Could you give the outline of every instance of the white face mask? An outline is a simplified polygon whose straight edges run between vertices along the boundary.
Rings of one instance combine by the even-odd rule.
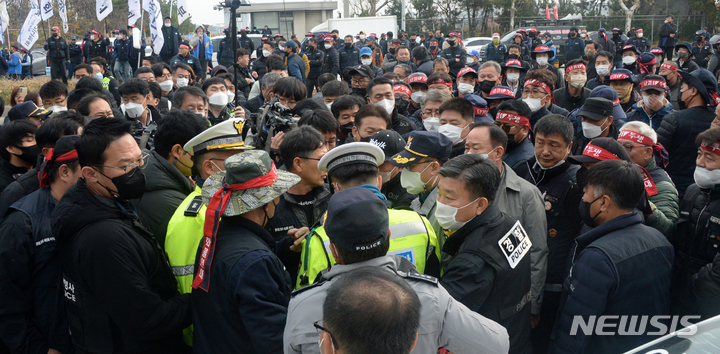
[[[423,98],[425,97],[426,93],[422,91],[416,91],[411,94],[411,100],[416,103],[420,104],[421,103]]]
[[[649,100],[652,95],[643,95],[643,100],[644,106],[649,108],[650,106]],[[664,96],[660,95],[656,95],[655,97],[661,102],[663,102],[663,100]]]
[[[636,33],[636,35],[638,38],[642,38],[643,37],[643,33],[641,31],[640,33]]]
[[[583,134],[586,138],[592,139],[597,137],[601,135],[609,126],[604,129],[601,128],[602,124],[606,123],[607,117],[600,126],[595,125],[588,122],[582,122],[582,126]]]
[[[370,66],[372,63],[372,59],[361,59],[362,66],[363,65],[365,65]]]
[[[519,80],[520,74],[518,73],[508,73],[507,76],[507,80],[508,82],[517,83]]]
[[[278,48],[279,50],[284,51],[285,47],[284,45],[279,45]]]
[[[168,80],[158,83],[162,91],[167,92],[171,91],[173,87],[173,83],[172,80]]]
[[[587,37],[586,33],[582,33],[580,34],[581,38],[586,38]]]
[[[59,106],[55,105],[48,108],[50,110],[54,112],[62,112],[67,111],[67,107],[63,106]]]
[[[535,113],[539,111],[542,107],[542,99],[538,98],[523,98],[522,101],[526,103],[533,113]]]
[[[175,80],[178,88],[186,87],[189,83],[189,79],[185,78],[179,78]]]
[[[96,38],[96,36],[95,35],[91,35],[90,38],[91,40],[95,40]]]
[[[460,83],[456,86],[458,87],[458,92],[464,94],[462,95],[472,94],[474,90],[474,86],[470,84],[464,83]]]
[[[588,78],[584,75],[578,74],[580,75],[571,75],[570,78],[570,82],[573,87],[578,88],[582,88],[585,84]]]
[[[205,112],[194,112],[198,117],[202,118],[206,118],[206,116]]]
[[[378,102],[374,103],[374,105],[379,106],[385,109],[388,114],[392,115],[394,109],[395,101],[394,99],[390,100],[385,99],[387,100],[382,100]]]
[[[541,66],[544,66],[548,64],[548,58],[544,57],[539,57],[541,58],[536,58],[537,63]]]
[[[170,27],[171,25],[171,23],[164,23],[165,28],[166,27]]]
[[[444,135],[448,138],[453,142],[453,146],[462,143],[463,139],[461,135],[464,128],[459,127],[449,124],[445,124],[438,127],[438,132],[443,135]]]
[[[406,189],[408,193],[415,194],[419,194],[425,191],[425,186],[431,181],[423,182],[421,178],[421,174],[435,162],[428,164],[423,171],[419,172],[413,172],[406,168],[401,172],[401,183],[402,187]]]
[[[233,102],[235,98],[235,93],[230,91],[227,91],[228,101],[229,102]]]
[[[439,123],[439,118],[437,117],[431,117],[423,120],[423,125],[427,131],[433,132],[437,132],[438,131]]]
[[[227,94],[223,92],[217,92],[209,97],[209,101],[208,99],[209,104],[215,107],[225,107],[228,103],[229,98]]]
[[[477,154],[485,160],[489,160],[489,154],[490,154],[498,148],[496,147],[487,153],[479,154]]]
[[[468,65],[472,65],[474,63],[474,59],[472,57],[468,56],[467,58],[466,56],[466,62]]]
[[[331,103],[327,103],[326,105],[329,111],[331,111],[331,107],[333,103],[332,101]]]
[[[332,44],[326,44],[328,43],[324,44],[325,49],[329,49],[332,48]]]
[[[609,74],[609,65],[599,65],[595,67],[596,71],[599,76],[605,76]]]
[[[385,172],[380,171],[379,174],[381,176],[382,182],[383,185],[392,179],[392,174],[397,168],[397,166],[395,166],[391,171]]]
[[[365,39],[365,35],[361,35],[359,36],[360,40],[364,40]]]
[[[458,230],[473,219],[467,220],[469,221],[460,222],[456,220],[456,215],[458,211],[475,203],[479,198],[469,203],[462,207],[455,207],[444,204],[438,201],[436,204],[435,216],[439,224],[443,229],[448,230]]]
[[[720,169],[713,170],[711,171],[701,167],[697,166],[694,173],[694,179],[696,184],[701,188],[713,188],[716,184],[720,184]]]
[[[539,159],[536,154],[536,160],[535,165],[536,165],[542,170],[548,170],[552,169],[561,165],[565,162],[565,158],[569,155],[570,150],[567,150],[565,157],[564,157],[554,165],[549,167],[545,167],[543,166],[539,163]]]
[[[124,106],[123,112],[129,117],[132,118],[136,118],[140,117],[145,110],[145,107],[141,104],[130,102],[120,106]],[[144,99],[143,104],[145,101]]]
[[[631,65],[636,62],[636,58],[632,56],[627,56],[622,58],[622,63],[625,65]]]
[[[264,50],[263,51],[263,56],[265,57],[269,57],[272,53],[270,51]]]

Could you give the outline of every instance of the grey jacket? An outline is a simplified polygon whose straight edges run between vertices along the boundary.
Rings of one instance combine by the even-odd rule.
[[[318,335],[312,323],[323,319],[322,307],[327,291],[338,276],[361,267],[383,267],[396,274],[401,275],[416,292],[422,304],[418,339],[413,354],[436,354],[438,348],[443,347],[455,353],[507,353],[509,349],[509,338],[506,329],[497,323],[474,312],[451,297],[447,291],[434,278],[408,272],[409,276],[398,269],[404,269],[408,266],[413,267],[407,260],[401,257],[390,255],[351,265],[336,265],[323,275],[323,282],[295,292],[290,302],[283,338],[285,354],[296,353],[310,353],[319,354]]]
[[[547,242],[547,224],[543,197],[539,190],[533,185],[517,175],[507,164],[503,163],[503,169],[497,195],[494,202],[502,212],[519,221],[532,242],[530,253],[531,259],[531,287],[533,298],[531,305],[531,313],[535,315],[540,313],[546,275],[548,251]]]

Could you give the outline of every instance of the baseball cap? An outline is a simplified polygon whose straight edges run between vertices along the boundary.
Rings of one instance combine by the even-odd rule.
[[[377,248],[387,241],[389,236],[389,219],[387,207],[374,193],[367,189],[360,187],[356,187],[336,192],[329,200],[326,213],[321,220],[326,233],[331,242],[344,250],[356,252]],[[360,242],[376,235],[377,239],[367,243]]]
[[[403,150],[393,156],[389,161],[394,165],[398,167],[408,167],[418,162],[424,157],[451,158],[452,141],[445,136],[437,132],[419,131],[412,131],[409,136],[407,143]]]
[[[349,70],[349,73],[352,77],[352,75],[357,74],[374,79],[374,74],[371,68],[367,66],[363,65],[359,65],[355,67],[354,67]]]
[[[489,95],[484,100],[505,99],[515,99],[515,94],[513,90],[507,86],[494,86],[491,91]]]
[[[425,73],[417,72],[408,76],[407,80],[406,81],[409,85],[418,84],[424,85],[425,87],[429,86],[427,84],[427,77]]]
[[[516,68],[521,70],[522,71],[527,71],[527,68],[525,68],[520,60],[516,59],[509,59],[502,64],[503,68],[503,69],[508,68]]]
[[[568,156],[568,162],[573,164],[592,163],[608,160],[620,160],[631,161],[627,152],[623,146],[613,138],[607,137],[592,139],[586,146],[581,155],[574,155]]]
[[[657,90],[663,92],[667,91],[667,85],[666,81],[662,76],[656,75],[646,75],[640,84],[641,91],[653,90]]]
[[[52,112],[52,111],[42,108],[38,108],[34,102],[30,101],[26,101],[16,105],[11,108],[7,115],[8,119],[11,121],[33,117],[37,117],[44,121]]]
[[[481,56],[480,53],[476,50],[471,50],[468,54],[468,55],[477,57],[478,58],[482,57]]]
[[[609,86],[605,85],[600,85],[593,89],[588,97],[601,97],[611,101],[613,104],[613,114],[614,119],[626,119],[626,115],[620,104],[618,97],[617,91]]]
[[[626,45],[622,48],[621,53],[623,53],[626,51],[631,50],[635,52],[635,53],[639,55],[642,54],[634,45],[630,44],[629,44],[627,45]]]
[[[403,150],[406,143],[400,134],[393,130],[387,129],[389,130],[382,130],[377,132],[370,137],[369,143],[377,146],[383,151],[384,155],[384,159],[381,163],[389,160],[396,154]]]
[[[359,56],[372,56],[372,49],[368,47],[363,47],[359,52]]]
[[[292,40],[285,42],[285,47],[293,48],[297,48],[297,44]]]
[[[463,76],[468,74],[472,74],[473,75],[477,78],[478,77],[477,73],[473,68],[469,67],[466,67],[459,71],[459,72],[457,76],[458,79]]]
[[[586,117],[595,121],[598,121],[606,119],[609,116],[613,115],[613,102],[604,98],[598,97],[588,97],[578,113],[578,117]]]
[[[473,106],[475,118],[475,122],[480,122],[484,121],[489,122],[493,122],[493,118],[487,114],[489,110],[487,106],[487,101],[481,97],[477,95],[473,94],[463,95],[463,98],[467,99]]]
[[[627,81],[633,83],[635,83],[635,79],[633,74],[632,73],[632,72],[627,69],[619,68],[621,69],[616,69],[612,71],[608,79],[610,81]]]
[[[353,164],[369,164],[377,167],[384,162],[385,157],[383,152],[379,147],[374,144],[363,142],[352,142],[336,147],[323,156],[318,163],[318,170],[325,171],[330,174],[337,169],[341,167]]]

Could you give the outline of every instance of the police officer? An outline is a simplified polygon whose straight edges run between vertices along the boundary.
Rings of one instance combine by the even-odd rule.
[[[400,134],[393,130],[382,130],[377,132],[370,137],[370,143],[378,146],[383,150],[385,157],[384,162],[379,165],[379,174],[382,179],[382,185],[381,192],[388,198],[388,202],[391,202],[391,207],[397,209],[409,209],[412,202],[418,195],[410,193],[402,186],[400,179],[402,168],[395,166],[390,163],[390,159],[396,154],[403,150],[406,143]]]
[[[211,127],[196,136],[185,144],[184,149],[193,153],[193,165],[199,174],[194,178],[196,185],[195,191],[188,195],[178,207],[172,216],[168,224],[164,247],[167,254],[172,271],[178,283],[178,288],[181,294],[191,293],[192,288],[193,274],[197,248],[203,236],[206,207],[202,200],[201,191],[203,183],[211,175],[224,169],[223,161],[227,158],[244,150],[252,148],[244,144],[242,137],[244,120],[240,118],[232,118]],[[184,329],[184,338],[187,344],[192,344],[192,329]]]
[[[234,64],[236,59],[231,40],[233,36],[229,35],[229,30],[230,29],[226,28],[222,31],[225,33],[225,37],[221,41],[218,48],[217,56],[218,64],[229,68]],[[239,39],[235,38],[236,42],[237,49],[242,48],[242,46]]]
[[[450,68],[449,69],[451,77],[457,77],[459,71],[465,67],[467,54],[465,49],[460,47],[459,42],[459,35],[451,30],[446,41],[449,46],[442,51],[442,55],[448,62]]]
[[[453,297],[473,311],[496,321],[506,328],[510,337],[510,353],[531,353],[529,335],[532,292],[530,274],[530,250],[532,243],[519,222],[501,211],[495,202],[501,175],[496,165],[480,154],[465,154],[456,157],[444,164],[439,172],[440,176],[435,216],[443,229],[452,231],[451,237],[446,239],[442,251],[452,257],[445,269],[441,283]]]
[[[325,36],[323,40],[323,49],[324,54],[323,63],[321,70],[324,73],[330,73],[336,76],[340,71],[340,63],[339,54],[337,50],[334,46],[334,42],[332,36]]]
[[[341,47],[337,49],[339,56],[340,73],[344,77],[347,69],[359,65],[359,49],[353,44],[353,40],[352,36],[348,35],[344,39],[344,43]]]
[[[239,40],[241,45],[241,48],[243,48],[247,49],[249,53],[252,53],[255,49],[254,43],[252,39],[247,36],[248,31],[247,28],[242,28],[240,32],[241,32],[241,36]]]
[[[380,200],[388,200],[380,191],[382,184],[382,179],[378,174],[379,161],[384,161],[385,157],[383,151],[375,145],[362,142],[357,142],[343,145],[332,150],[325,155],[318,164],[319,170],[328,172],[328,176],[336,191],[357,187],[366,189],[374,193]],[[394,210],[388,210],[390,230],[394,231],[390,244],[389,253],[402,256],[411,261],[420,272],[436,276],[440,275],[438,241],[428,220],[417,213],[412,211]],[[325,243],[328,239],[325,228],[321,226],[313,230],[303,243],[301,257],[301,265],[297,282],[297,288],[314,283],[321,271],[334,265],[337,261]]]
[[[77,36],[70,36],[70,42],[68,45],[69,57],[70,63],[68,67],[69,76],[72,77],[74,74],[74,67],[77,65],[82,63],[83,59],[81,46],[77,44]]]
[[[51,69],[51,75],[53,80],[58,79],[62,79],[63,83],[67,84],[67,78],[66,65],[69,58],[68,46],[64,38],[60,37],[58,26],[54,26],[51,30],[51,37],[46,40],[44,48],[47,51]]]
[[[643,37],[643,28],[639,28],[635,30],[635,36],[627,40],[626,45],[634,45],[638,49],[640,53],[644,53],[651,48],[651,45],[647,38]]]
[[[712,54],[711,46],[708,42],[708,34],[704,30],[696,31],[696,43],[692,47],[693,61],[701,68],[707,68],[710,57]]]
[[[504,62],[507,55],[508,50],[506,46],[500,42],[500,38],[499,33],[492,33],[492,42],[488,43],[485,48],[485,56],[487,61],[494,61],[500,63]]]
[[[459,304],[444,288],[439,286],[436,278],[420,274],[405,257],[386,254],[400,230],[394,229],[390,213],[378,195],[361,186],[339,191],[330,200],[324,223],[328,236],[326,246],[337,258],[339,263],[323,274],[317,283],[294,292],[290,302],[283,340],[285,353],[320,353],[317,332],[312,323],[323,318],[322,306],[329,288],[343,274],[362,267],[377,267],[403,277],[417,293],[421,303],[421,327],[429,329],[420,331],[413,353],[435,353],[442,347],[457,353],[507,353],[509,345],[507,331],[496,323],[471,312],[468,308]],[[371,157],[371,155],[357,155]]]

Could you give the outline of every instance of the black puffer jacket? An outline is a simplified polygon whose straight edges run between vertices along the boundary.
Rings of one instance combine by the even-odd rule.
[[[11,205],[31,193],[39,189],[38,169],[34,168],[29,171],[18,178],[4,189],[0,195],[0,221],[4,217],[6,212]]]

